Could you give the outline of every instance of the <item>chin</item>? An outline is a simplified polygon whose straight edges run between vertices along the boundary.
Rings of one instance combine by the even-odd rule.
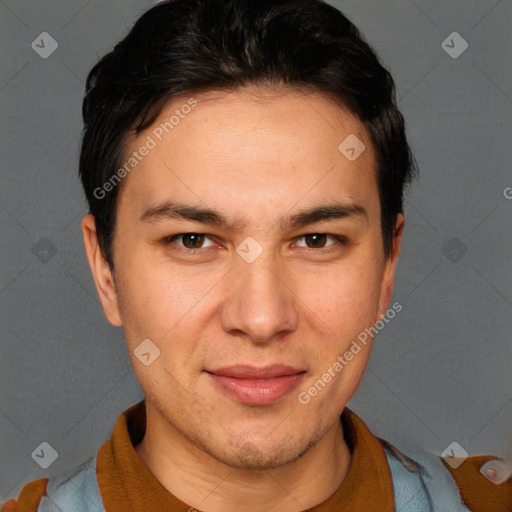
[[[269,445],[268,441],[263,441],[259,446],[257,441],[242,441],[236,445],[232,443],[228,446],[224,448],[217,444],[213,450],[207,446],[202,447],[214,458],[224,464],[234,468],[255,471],[264,471],[281,467],[291,463],[303,456],[315,443],[314,439],[307,442],[297,439],[292,440],[288,439],[288,444],[281,439]]]

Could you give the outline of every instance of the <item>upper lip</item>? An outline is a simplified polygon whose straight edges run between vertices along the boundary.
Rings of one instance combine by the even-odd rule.
[[[207,371],[210,373],[221,376],[245,379],[265,379],[298,374],[305,372],[303,370],[286,365],[277,364],[259,368],[247,365],[241,365],[226,367]]]

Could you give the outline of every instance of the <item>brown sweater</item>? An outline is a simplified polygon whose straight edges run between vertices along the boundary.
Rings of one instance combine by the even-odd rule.
[[[120,415],[116,423],[112,436],[101,448],[98,453],[96,470],[99,487],[104,506],[107,512],[143,512],[164,511],[187,512],[192,508],[164,488],[138,456],[134,448],[143,438],[146,426],[144,402],[139,402]],[[394,512],[393,484],[391,474],[381,442],[374,436],[356,414],[346,408],[341,417],[346,441],[352,453],[352,459],[349,471],[340,488],[323,502],[312,508],[308,512],[367,512],[373,510],[384,512]],[[494,485],[480,474],[479,469],[485,462],[496,457],[481,456],[467,458],[456,470],[445,464],[453,476],[466,507],[475,512],[509,512],[512,508],[512,479],[501,485]],[[27,484],[22,488],[17,501],[11,500],[2,507],[0,512],[36,512],[40,499],[45,493],[48,479],[40,479]]]

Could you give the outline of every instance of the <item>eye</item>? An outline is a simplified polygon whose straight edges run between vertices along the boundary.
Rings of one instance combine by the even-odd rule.
[[[307,249],[315,250],[333,246],[336,245],[346,245],[348,241],[345,236],[322,233],[313,233],[311,234],[307,234],[302,236],[297,239],[299,241],[304,240],[306,243]],[[335,241],[331,244],[327,245],[324,244],[329,237]]]
[[[201,249],[207,249],[216,245],[211,239],[211,236],[204,233],[183,233],[172,235],[165,238],[162,241],[165,246],[175,245],[178,250],[192,253]],[[305,241],[306,245],[305,248],[307,252],[326,252],[321,249],[329,248],[338,245],[342,246],[347,245],[348,241],[346,237],[339,235],[320,233],[305,234],[295,239],[298,241],[296,242]],[[329,238],[334,241],[330,244],[325,244]],[[205,241],[210,241],[209,245],[204,245]],[[296,243],[295,245],[300,246]]]
[[[205,240],[209,239],[208,235],[201,233],[183,233],[168,237],[163,240],[164,245],[176,244],[180,248],[186,251],[187,250],[193,251],[199,249],[204,248],[203,244]],[[176,243],[177,241],[181,241],[182,245]],[[213,242],[210,243],[212,244],[206,247],[214,246]]]

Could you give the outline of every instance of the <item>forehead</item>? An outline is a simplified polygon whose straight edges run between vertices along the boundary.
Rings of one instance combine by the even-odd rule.
[[[127,140],[126,162],[136,152],[139,159],[136,166],[125,179],[121,201],[140,211],[167,200],[188,199],[220,208],[236,204],[243,208],[255,207],[291,208],[296,202],[313,201],[317,197],[363,201],[371,201],[377,192],[375,163],[373,149],[363,124],[343,106],[321,94],[287,89],[269,89],[255,86],[230,92],[216,91],[175,98],[165,106],[153,124],[137,136]],[[346,139],[350,142],[363,143],[365,148],[357,159],[351,160],[338,148]],[[145,147],[150,150],[138,151]]]

